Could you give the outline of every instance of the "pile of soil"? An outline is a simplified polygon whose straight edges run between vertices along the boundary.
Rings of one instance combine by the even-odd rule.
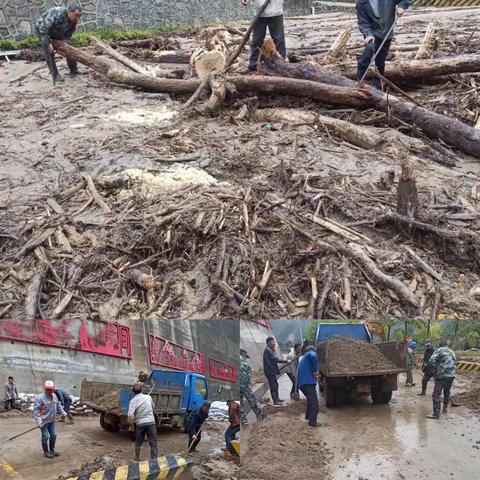
[[[8,411],[4,411],[0,413],[0,418],[8,418],[23,417],[27,416],[27,414],[15,409]]]
[[[264,421],[255,423],[249,433],[247,451],[242,450],[240,471],[237,478],[245,480],[276,480],[286,478],[290,480],[304,480],[308,478],[321,478],[326,480],[330,478],[325,471],[331,457],[331,454],[321,439],[322,435],[321,428],[313,429],[296,415],[297,404],[292,404],[285,408],[278,408],[278,412],[270,414]]]
[[[394,370],[399,369],[396,365],[389,361],[375,345],[361,340],[354,340],[344,337],[336,336],[326,342],[328,361],[328,369],[330,373],[339,373],[344,374],[363,373]]]
[[[202,456],[198,458],[193,458],[194,463],[193,472],[193,480],[236,480],[239,469],[239,462],[231,457],[227,457],[226,454],[218,454],[220,455],[208,456]]]
[[[269,415],[273,415],[281,413],[283,415],[287,415],[294,416],[304,414],[306,409],[306,400],[301,400],[292,402],[285,406],[286,407],[279,408],[270,404],[268,404],[264,407],[264,411]]]
[[[453,404],[456,406],[462,405],[467,407],[475,411],[480,412],[480,375],[478,372],[475,377],[472,381],[467,391],[453,395],[451,399]]]
[[[79,468],[70,470],[66,476],[59,476],[57,480],[65,480],[71,477],[87,476],[98,471],[105,470],[118,467],[123,464],[121,460],[114,455],[106,455],[104,456],[100,456],[84,464]]]
[[[102,396],[98,398],[93,402],[89,403],[93,408],[97,407],[103,410],[107,410],[113,413],[120,413],[120,389],[115,389],[106,393]]]

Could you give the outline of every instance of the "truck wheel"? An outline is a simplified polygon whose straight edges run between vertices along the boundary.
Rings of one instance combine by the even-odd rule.
[[[328,381],[325,381],[324,387],[325,399],[326,406],[327,408],[331,408],[336,406],[335,397],[335,390],[332,386],[328,384]]]
[[[390,401],[392,397],[392,391],[384,392],[381,391],[377,389],[372,389],[371,394],[371,396],[373,404],[388,404]]]
[[[103,429],[109,432],[116,433],[120,431],[120,427],[118,421],[113,421],[115,420],[113,415],[106,414],[105,412],[102,412],[100,416],[100,424]]]

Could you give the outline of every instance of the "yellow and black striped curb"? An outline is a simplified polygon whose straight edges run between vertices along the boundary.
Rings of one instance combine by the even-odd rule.
[[[480,372],[480,363],[463,361],[457,361],[456,366],[457,370],[463,371]],[[417,361],[418,365],[423,365],[423,358]]]
[[[167,456],[133,464],[110,469],[76,477],[67,478],[67,480],[192,480],[192,472],[193,462],[178,455],[169,455]]]
[[[7,462],[4,459],[0,458],[0,480],[23,480],[23,479],[17,471]]]
[[[463,361],[459,361],[456,365],[457,369],[462,371],[479,372],[480,372],[480,363],[468,362]]]
[[[433,6],[437,7],[466,6],[480,6],[480,0],[414,0],[414,6]]]

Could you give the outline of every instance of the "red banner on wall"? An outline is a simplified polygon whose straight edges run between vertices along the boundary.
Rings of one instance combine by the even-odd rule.
[[[209,361],[209,365],[210,377],[219,379],[234,383],[236,383],[236,379],[237,375],[235,367],[229,364],[210,358]]]
[[[0,339],[4,339],[53,347],[80,351],[128,359],[132,356],[130,328],[114,322],[95,322],[67,320],[50,320],[44,319],[31,322],[25,322],[5,319],[0,321]]]
[[[201,374],[205,374],[205,359],[203,354],[187,348],[163,338],[149,333],[148,340],[149,352],[149,356],[151,364],[163,366],[179,370],[195,372]]]

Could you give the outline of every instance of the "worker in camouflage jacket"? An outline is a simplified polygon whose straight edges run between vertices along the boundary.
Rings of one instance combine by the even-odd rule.
[[[255,396],[251,387],[251,379],[252,369],[247,351],[241,348],[240,353],[241,357],[240,364],[240,408],[241,422],[242,426],[247,426],[248,422],[245,411],[244,400],[246,400],[259,421],[264,419],[266,415],[262,411],[259,407]]]
[[[358,26],[360,31],[363,35],[365,48],[358,61],[357,72],[357,80],[361,80],[367,70],[374,55],[376,55],[375,60],[375,64],[380,74],[384,76],[385,68],[385,64],[392,40],[394,32],[394,27],[392,28],[397,17],[401,17],[411,4],[411,0],[357,0],[356,8],[358,21]],[[370,83],[377,88],[381,88],[381,83],[378,78],[374,78]]]
[[[434,419],[440,418],[441,396],[443,390],[443,408],[442,413],[447,414],[451,388],[456,374],[456,354],[449,348],[446,340],[441,340],[439,343],[439,348],[434,352],[430,358],[429,364],[432,368],[435,381],[434,391],[432,396],[433,404],[433,413],[426,418]]]
[[[58,71],[54,55],[54,49],[52,41],[68,41],[76,30],[77,24],[81,16],[81,7],[76,3],[72,3],[67,7],[54,7],[49,9],[38,18],[35,24],[36,32],[40,40],[40,44],[47,63],[51,62],[53,71],[51,72],[57,83],[65,80]],[[81,73],[78,69],[77,64],[74,60],[67,59],[67,63],[71,74],[74,75]]]

